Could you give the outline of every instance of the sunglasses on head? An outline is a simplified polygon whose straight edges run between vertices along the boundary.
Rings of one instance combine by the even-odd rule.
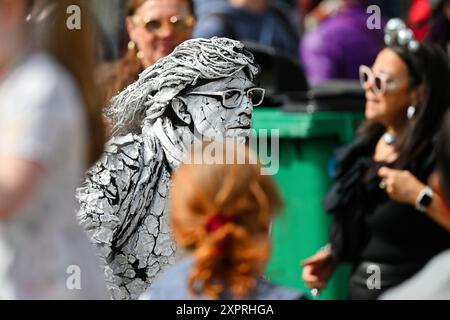
[[[380,96],[384,95],[387,91],[393,91],[397,89],[400,83],[400,79],[389,79],[389,76],[385,74],[375,74],[369,66],[361,65],[359,69],[359,76],[361,85],[363,89],[368,90],[372,88],[373,92],[377,95]]]
[[[184,16],[186,17],[178,16],[171,16],[170,18],[162,19],[156,19],[146,18],[142,19],[137,16],[132,17],[134,24],[140,24],[144,26],[148,31],[153,33],[158,31],[165,23],[170,25],[177,33],[181,33],[190,31],[193,27],[195,23],[195,18],[192,16]]]

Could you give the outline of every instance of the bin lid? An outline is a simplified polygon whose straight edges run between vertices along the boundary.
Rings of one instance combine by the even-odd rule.
[[[332,80],[313,87],[305,93],[306,92],[292,92],[285,96],[284,102],[282,109],[287,112],[309,112],[332,111],[348,111],[363,110],[365,105],[365,92],[361,87],[359,81],[351,80]]]
[[[247,49],[254,55],[255,61],[261,68],[261,73],[259,76],[259,85],[266,89],[266,96],[262,105],[271,107],[278,106],[282,106],[284,102],[283,96],[287,95],[291,92],[305,92],[310,88],[303,67],[295,59],[277,51],[273,48],[250,41],[243,41]]]

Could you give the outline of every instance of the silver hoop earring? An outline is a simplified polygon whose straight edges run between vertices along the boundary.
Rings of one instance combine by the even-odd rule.
[[[414,106],[409,106],[407,109],[407,117],[408,119],[412,119],[416,113],[416,107]]]

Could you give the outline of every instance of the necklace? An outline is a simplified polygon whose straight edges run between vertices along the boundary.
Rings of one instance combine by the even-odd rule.
[[[387,145],[393,145],[396,141],[396,137],[392,134],[388,132],[387,132],[383,135],[383,139]]]

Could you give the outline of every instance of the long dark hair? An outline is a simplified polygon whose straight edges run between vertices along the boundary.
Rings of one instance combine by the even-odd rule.
[[[414,118],[408,121],[406,128],[398,139],[395,146],[399,156],[397,160],[389,166],[398,169],[406,169],[414,171],[419,169],[415,166],[420,166],[423,161],[433,152],[437,134],[441,126],[442,120],[447,109],[450,104],[450,65],[446,54],[439,47],[421,43],[418,52],[411,51],[405,46],[389,46],[388,48],[392,50],[404,61],[408,68],[411,90],[417,89],[421,91],[419,104],[416,106],[417,110]],[[379,139],[385,130],[381,124],[367,121],[359,127],[359,133],[365,136],[368,142],[373,143]]]
[[[448,111],[445,118],[439,137],[437,145],[437,168],[439,173],[440,179],[440,183],[442,186],[444,195],[446,199],[447,203],[450,203],[450,111]]]

